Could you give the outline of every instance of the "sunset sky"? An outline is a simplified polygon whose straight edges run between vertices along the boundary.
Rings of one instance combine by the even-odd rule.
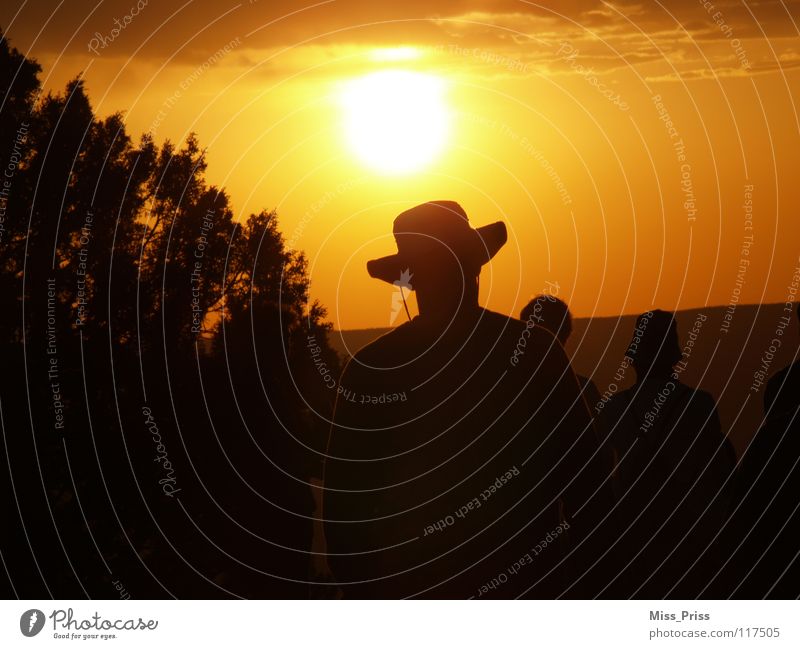
[[[151,130],[156,140],[181,141],[193,130],[208,149],[208,180],[228,189],[238,218],[275,207],[288,243],[308,253],[313,296],[326,305],[337,329],[389,326],[393,288],[367,276],[366,260],[395,251],[390,227],[397,213],[419,202],[436,199],[459,200],[476,226],[503,219],[509,228],[509,242],[482,274],[480,299],[492,309],[516,315],[531,296],[555,285],[578,317],[640,312],[655,306],[669,309],[728,304],[741,281],[741,302],[784,302],[799,257],[800,170],[800,3],[793,1],[676,0],[661,2],[474,0],[382,2],[193,1],[155,2],[73,0],[69,2],[5,2],[0,10],[0,25],[13,46],[40,61],[44,88],[60,92],[69,79],[82,75],[98,115],[122,111],[132,136]]]

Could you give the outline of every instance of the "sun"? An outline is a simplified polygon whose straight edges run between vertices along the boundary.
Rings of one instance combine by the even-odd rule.
[[[387,174],[405,174],[417,171],[434,161],[442,151],[447,141],[450,120],[445,98],[445,85],[441,79],[433,75],[401,70],[386,70],[368,74],[348,82],[342,90],[341,101],[344,111],[345,135],[352,150],[361,162],[377,172]]]

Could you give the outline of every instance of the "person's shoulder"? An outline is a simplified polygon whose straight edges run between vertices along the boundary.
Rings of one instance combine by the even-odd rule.
[[[576,374],[579,386],[586,399],[596,403],[600,399],[600,394],[597,386],[591,378],[578,374]]]
[[[346,366],[345,371],[355,365],[368,366],[380,366],[386,363],[389,357],[394,355],[395,351],[404,349],[407,344],[413,336],[413,327],[412,322],[406,322],[385,333],[361,348],[351,357]]]
[[[525,322],[511,316],[502,314],[482,308],[481,322],[488,328],[504,332],[509,336],[526,339],[528,345],[532,344],[541,348],[553,348],[563,352],[563,347],[550,331],[532,322]]]
[[[767,385],[777,388],[781,386],[788,379],[796,380],[800,379],[800,359],[792,364],[788,365],[777,372],[768,380]]]
[[[624,410],[634,399],[637,393],[635,385],[623,390],[616,390],[607,400],[606,410],[611,410],[616,412]]]
[[[679,381],[675,381],[675,387],[672,393],[674,398],[672,400],[674,404],[672,411],[673,415],[687,421],[700,420],[710,417],[712,413],[716,411],[717,406],[715,398],[708,392],[702,389],[689,386]]]
[[[689,386],[679,381],[675,381],[675,387],[674,392],[693,405],[713,408],[716,404],[714,397],[708,392],[702,389]]]
[[[502,327],[506,327],[517,330],[525,327],[523,322],[512,316],[499,313],[482,307],[479,315],[481,322],[491,326]]]
[[[800,360],[798,360],[793,363],[785,367],[782,371],[793,374],[800,373]]]

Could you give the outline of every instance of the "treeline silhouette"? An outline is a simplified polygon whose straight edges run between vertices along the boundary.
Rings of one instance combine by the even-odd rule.
[[[304,254],[287,248],[275,212],[263,211],[236,222],[225,191],[205,182],[205,154],[193,134],[180,146],[145,135],[135,144],[120,114],[97,118],[80,77],[70,82],[62,94],[43,94],[38,63],[20,54],[0,33],[0,83],[4,91],[0,115],[0,217],[0,339],[3,363],[0,385],[4,461],[2,558],[5,595],[26,598],[116,597],[120,585],[131,597],[306,597],[313,502],[307,480],[318,473],[334,394],[321,379],[315,361],[338,373],[338,356],[327,346],[325,309],[308,299],[309,280]],[[313,360],[307,349],[311,335],[319,348]]]

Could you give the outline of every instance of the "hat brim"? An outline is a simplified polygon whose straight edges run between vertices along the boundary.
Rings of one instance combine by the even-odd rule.
[[[504,222],[497,222],[474,229],[478,243],[474,246],[473,259],[464,259],[463,262],[475,262],[479,267],[491,260],[507,241],[507,230]],[[391,284],[400,280],[403,273],[412,266],[412,260],[397,253],[366,262],[367,270],[371,277],[382,280]]]

